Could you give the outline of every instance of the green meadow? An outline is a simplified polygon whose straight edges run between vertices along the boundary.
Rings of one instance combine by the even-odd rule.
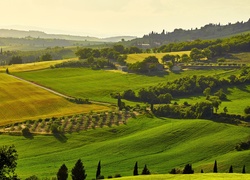
[[[149,118],[144,116],[140,116],[135,119],[130,119],[126,125],[98,128],[94,130],[83,131],[79,133],[66,134],[63,141],[59,138],[54,137],[53,135],[47,136],[38,135],[33,137],[33,139],[27,139],[21,136],[17,136],[1,135],[0,144],[10,145],[14,143],[19,155],[18,162],[17,173],[21,178],[25,178],[35,174],[39,177],[55,177],[60,166],[65,163],[70,172],[76,161],[81,158],[85,167],[88,179],[94,178],[98,161],[101,160],[102,168],[102,174],[106,177],[110,175],[120,174],[123,176],[131,176],[135,162],[138,161],[140,173],[146,163],[152,174],[167,174],[173,168],[177,168],[182,169],[187,163],[191,163],[196,173],[203,169],[205,173],[212,173],[214,160],[218,161],[218,172],[223,173],[228,172],[230,165],[233,165],[235,173],[241,173],[243,165],[247,166],[247,173],[250,166],[250,161],[248,161],[250,154],[250,150],[240,151],[235,151],[235,147],[238,143],[249,140],[250,128],[214,122],[207,120],[181,120],[162,118]]]
[[[188,71],[184,71],[180,73],[164,72],[157,74],[152,74],[146,75],[127,73],[122,73],[118,71],[94,70],[83,68],[62,68],[58,69],[47,69],[38,71],[22,72],[18,72],[13,74],[28,80],[32,81],[62,93],[73,97],[88,98],[91,100],[114,103],[116,103],[116,100],[110,97],[110,93],[122,92],[125,90],[131,89],[137,91],[141,88],[145,88],[169,81],[171,81],[184,76],[200,75],[226,77],[230,75],[239,73],[239,70],[204,70]]]

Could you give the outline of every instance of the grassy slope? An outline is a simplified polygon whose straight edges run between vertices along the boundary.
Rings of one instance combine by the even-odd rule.
[[[40,71],[28,72],[24,72],[16,73],[16,75],[28,80],[33,81],[60,92],[74,97],[88,98],[92,100],[108,102],[113,102],[114,104],[117,100],[110,98],[110,93],[121,92],[128,89],[137,90],[144,87],[146,88],[152,86],[172,80],[185,76],[200,75],[219,75],[224,77],[228,75],[237,73],[237,70],[231,70],[227,71],[223,70],[208,70],[186,71],[178,74],[172,73],[166,74],[150,75],[126,74],[108,71],[100,70],[96,71],[88,69],[82,69],[67,68],[63,69],[48,69]]]
[[[180,51],[182,52],[178,52],[162,53],[150,53],[134,54],[129,54],[126,61],[128,63],[134,63],[138,61],[143,61],[146,57],[151,56],[156,56],[161,64],[161,59],[164,55],[168,54],[173,55],[177,55],[177,54],[181,56],[183,54],[188,54],[189,56],[190,52],[191,51]]]
[[[16,79],[3,73],[0,73],[0,119],[0,125],[2,125],[29,119],[35,119],[55,116],[59,116],[72,114],[86,112],[93,110],[107,109],[107,107],[96,105],[78,105],[71,103],[65,99],[44,90],[35,86],[29,84]]]
[[[128,121],[127,125],[122,125],[118,127],[106,128],[85,131],[80,133],[66,134],[67,142],[63,143],[57,140],[52,136],[35,136],[34,139],[25,139],[25,137],[1,135],[0,144],[10,145],[14,144],[18,152],[19,156],[17,172],[21,177],[27,177],[34,174],[40,177],[48,177],[55,176],[60,166],[65,163],[69,170],[71,170],[77,159],[82,159],[88,175],[88,179],[92,179],[95,175],[97,164],[100,159],[102,162],[102,173],[105,177],[119,173],[123,176],[127,176],[132,175],[134,163],[138,160],[140,173],[145,163],[153,174],[162,174],[167,173],[174,167],[182,169],[186,163],[192,163],[195,172],[200,172],[201,167],[206,172],[211,172],[214,160],[217,159],[219,172],[228,172],[229,166],[233,164],[234,172],[241,172],[244,163],[248,169],[250,162],[248,160],[250,156],[250,150],[238,152],[234,150],[236,144],[249,138],[250,130],[249,128],[217,123],[206,120],[183,120],[163,119],[139,117],[139,118]]]
[[[0,72],[5,72],[8,67],[10,73],[14,72],[29,71],[39,70],[48,68],[52,65],[53,65],[67,61],[73,60],[77,58],[71,58],[73,59],[59,60],[49,61],[39,62],[31,63],[21,64],[17,64],[2,66],[0,66]]]
[[[244,110],[248,105],[249,107],[250,97],[249,95],[250,91],[250,85],[244,86],[240,85],[242,86],[232,87],[228,88],[226,93],[227,95],[228,101],[222,101],[221,105],[219,107],[218,113],[223,112],[223,108],[226,107],[227,107],[229,115],[230,114],[239,114],[244,115]],[[178,99],[177,100],[178,103],[183,104],[185,101],[191,104],[198,102],[203,101],[206,99],[204,95],[200,95],[202,96],[194,96]]]

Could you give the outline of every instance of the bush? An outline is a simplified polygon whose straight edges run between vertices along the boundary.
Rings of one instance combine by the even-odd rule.
[[[245,114],[250,114],[250,106],[247,106],[244,110]]]
[[[117,178],[122,177],[120,174],[115,174],[114,178]]]
[[[31,134],[30,131],[28,127],[24,127],[26,128],[22,129],[22,135],[26,137],[29,137],[33,135]]]

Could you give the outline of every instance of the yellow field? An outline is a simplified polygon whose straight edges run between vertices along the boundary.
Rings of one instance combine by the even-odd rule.
[[[143,61],[146,57],[151,56],[156,56],[161,64],[161,59],[164,55],[168,54],[173,55],[177,55],[177,54],[181,56],[183,54],[188,54],[189,56],[190,52],[191,51],[180,51],[182,52],[178,52],[162,53],[150,53],[134,54],[129,54],[126,61],[128,63],[134,63],[138,61]]]
[[[23,64],[16,64],[12,65],[0,66],[0,72],[5,72],[8,67],[10,73],[13,72],[28,71],[39,70],[43,69],[50,68],[51,65],[53,65],[66,61],[72,60],[76,60],[76,58],[71,59],[60,60],[48,61],[38,62]]]
[[[0,73],[0,126],[12,123],[30,119],[34,119],[51,117],[56,116],[54,117],[83,113],[87,113],[93,111],[108,110],[108,107],[94,104],[90,105],[78,105],[70,102],[64,98],[61,97],[33,85],[14,78],[4,73]]]

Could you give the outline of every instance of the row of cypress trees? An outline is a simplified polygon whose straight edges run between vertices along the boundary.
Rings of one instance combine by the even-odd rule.
[[[82,180],[86,179],[87,175],[85,172],[85,170],[82,162],[80,158],[76,163],[74,167],[72,168],[71,173],[72,180],[77,180],[81,179]],[[57,179],[60,180],[67,180],[68,176],[68,169],[64,163],[60,168],[57,173]],[[101,161],[98,162],[96,173],[96,179],[104,179],[104,176],[101,175]],[[194,172],[194,171],[191,164],[187,164],[184,169],[182,173],[185,174],[193,174]],[[151,174],[146,164],[145,165],[142,171],[141,175],[149,175]],[[134,166],[133,174],[134,176],[138,176],[139,175],[138,166],[138,162],[136,162]],[[217,161],[215,160],[213,169],[213,173],[218,173]],[[177,173],[176,169],[172,169],[170,173],[173,174],[177,174]],[[231,165],[229,169],[229,173],[233,173],[233,166]],[[244,164],[242,171],[242,173],[246,173],[245,165]],[[203,169],[202,168],[201,173],[204,173]]]

